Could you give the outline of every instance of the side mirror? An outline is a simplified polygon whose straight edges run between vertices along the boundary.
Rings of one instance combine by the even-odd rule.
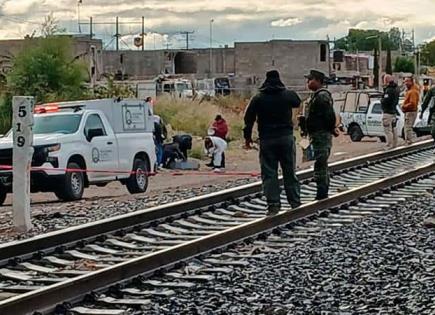
[[[105,135],[104,130],[101,128],[95,128],[97,129],[92,129],[88,130],[87,140],[90,142],[93,138],[103,136]]]

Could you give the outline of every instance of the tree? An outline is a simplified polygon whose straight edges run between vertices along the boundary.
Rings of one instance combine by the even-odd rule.
[[[86,78],[86,70],[84,66],[76,61],[72,54],[72,43],[70,38],[62,36],[60,37],[50,37],[42,39],[32,39],[27,42],[24,49],[14,58],[13,66],[11,71],[7,76],[8,91],[14,95],[30,95],[35,96],[37,102],[68,100],[80,98],[84,92],[83,84]]]
[[[113,76],[109,76],[108,78],[107,76],[107,85],[105,86],[99,86],[94,89],[94,97],[97,98],[108,98],[119,97],[126,98],[135,97],[135,92],[130,85],[126,84],[115,84]]]
[[[374,79],[374,86],[379,86],[379,66],[378,55],[379,53],[377,48],[375,48],[374,51],[374,65],[373,69]]]
[[[62,32],[62,29],[58,27],[57,20],[51,15],[46,18],[39,31],[43,37],[41,38],[35,38],[33,36],[26,36],[24,42],[24,46],[18,54],[12,57],[12,67],[9,73],[5,76],[6,81],[0,94],[0,132],[4,132],[10,127],[12,98],[13,95],[27,95],[34,96],[37,102],[72,100],[78,99],[83,97],[87,94],[87,90],[83,84],[87,78],[87,73],[85,65],[76,60],[72,54],[72,39],[67,36],[58,36],[57,33]],[[33,34],[38,33],[34,30]]]
[[[389,32],[382,32],[378,30],[373,29],[369,30],[357,29],[349,29],[348,35],[344,37],[337,40],[335,44],[335,49],[343,49],[349,51],[371,51],[378,47],[378,41],[377,37],[381,36],[383,50],[389,48],[392,50],[398,50],[400,46],[401,37],[400,30],[396,28],[392,28]]]
[[[39,31],[42,37],[48,37],[56,35],[61,33],[65,33],[66,29],[64,28],[60,28],[59,25],[59,21],[55,18],[53,14],[51,13],[50,15],[46,16],[43,23],[42,23]]]
[[[388,46],[387,50],[386,67],[386,73],[392,75],[393,71],[392,66],[392,61],[391,50]]]
[[[402,41],[402,35],[400,29],[396,27],[392,27],[388,32],[388,36],[390,44],[391,42],[390,49],[399,49]]]
[[[413,73],[415,72],[414,61],[411,59],[407,57],[399,57],[395,60],[394,71],[396,72]]]
[[[435,66],[435,40],[431,40],[433,41],[428,42],[423,45],[421,53],[422,63],[428,66]]]

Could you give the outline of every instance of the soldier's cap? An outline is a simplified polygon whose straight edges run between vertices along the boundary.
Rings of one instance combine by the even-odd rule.
[[[321,81],[319,82],[324,82],[327,77],[323,72],[318,70],[313,69],[311,70],[310,70],[309,74],[305,75],[305,79],[306,78],[310,80],[315,79]]]

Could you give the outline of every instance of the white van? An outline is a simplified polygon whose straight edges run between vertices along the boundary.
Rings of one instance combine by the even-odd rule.
[[[102,99],[96,100],[44,104],[35,108],[33,131],[34,135],[34,152],[32,160],[31,185],[31,192],[54,192],[59,199],[68,201],[82,198],[84,188],[92,185],[103,186],[112,181],[119,181],[125,185],[130,193],[141,193],[146,191],[148,184],[148,176],[156,161],[155,149],[152,132],[154,124],[152,110],[146,102],[134,99]],[[0,165],[12,165],[12,131],[0,140]],[[0,174],[0,205],[4,202],[7,193],[12,191],[12,172],[4,169]]]

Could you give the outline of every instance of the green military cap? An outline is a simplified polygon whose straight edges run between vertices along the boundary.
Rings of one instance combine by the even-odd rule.
[[[305,75],[305,78],[310,79],[310,80],[313,79],[319,80],[321,82],[325,81],[326,78],[327,80],[327,76],[323,72],[318,70],[312,69],[309,74]]]

